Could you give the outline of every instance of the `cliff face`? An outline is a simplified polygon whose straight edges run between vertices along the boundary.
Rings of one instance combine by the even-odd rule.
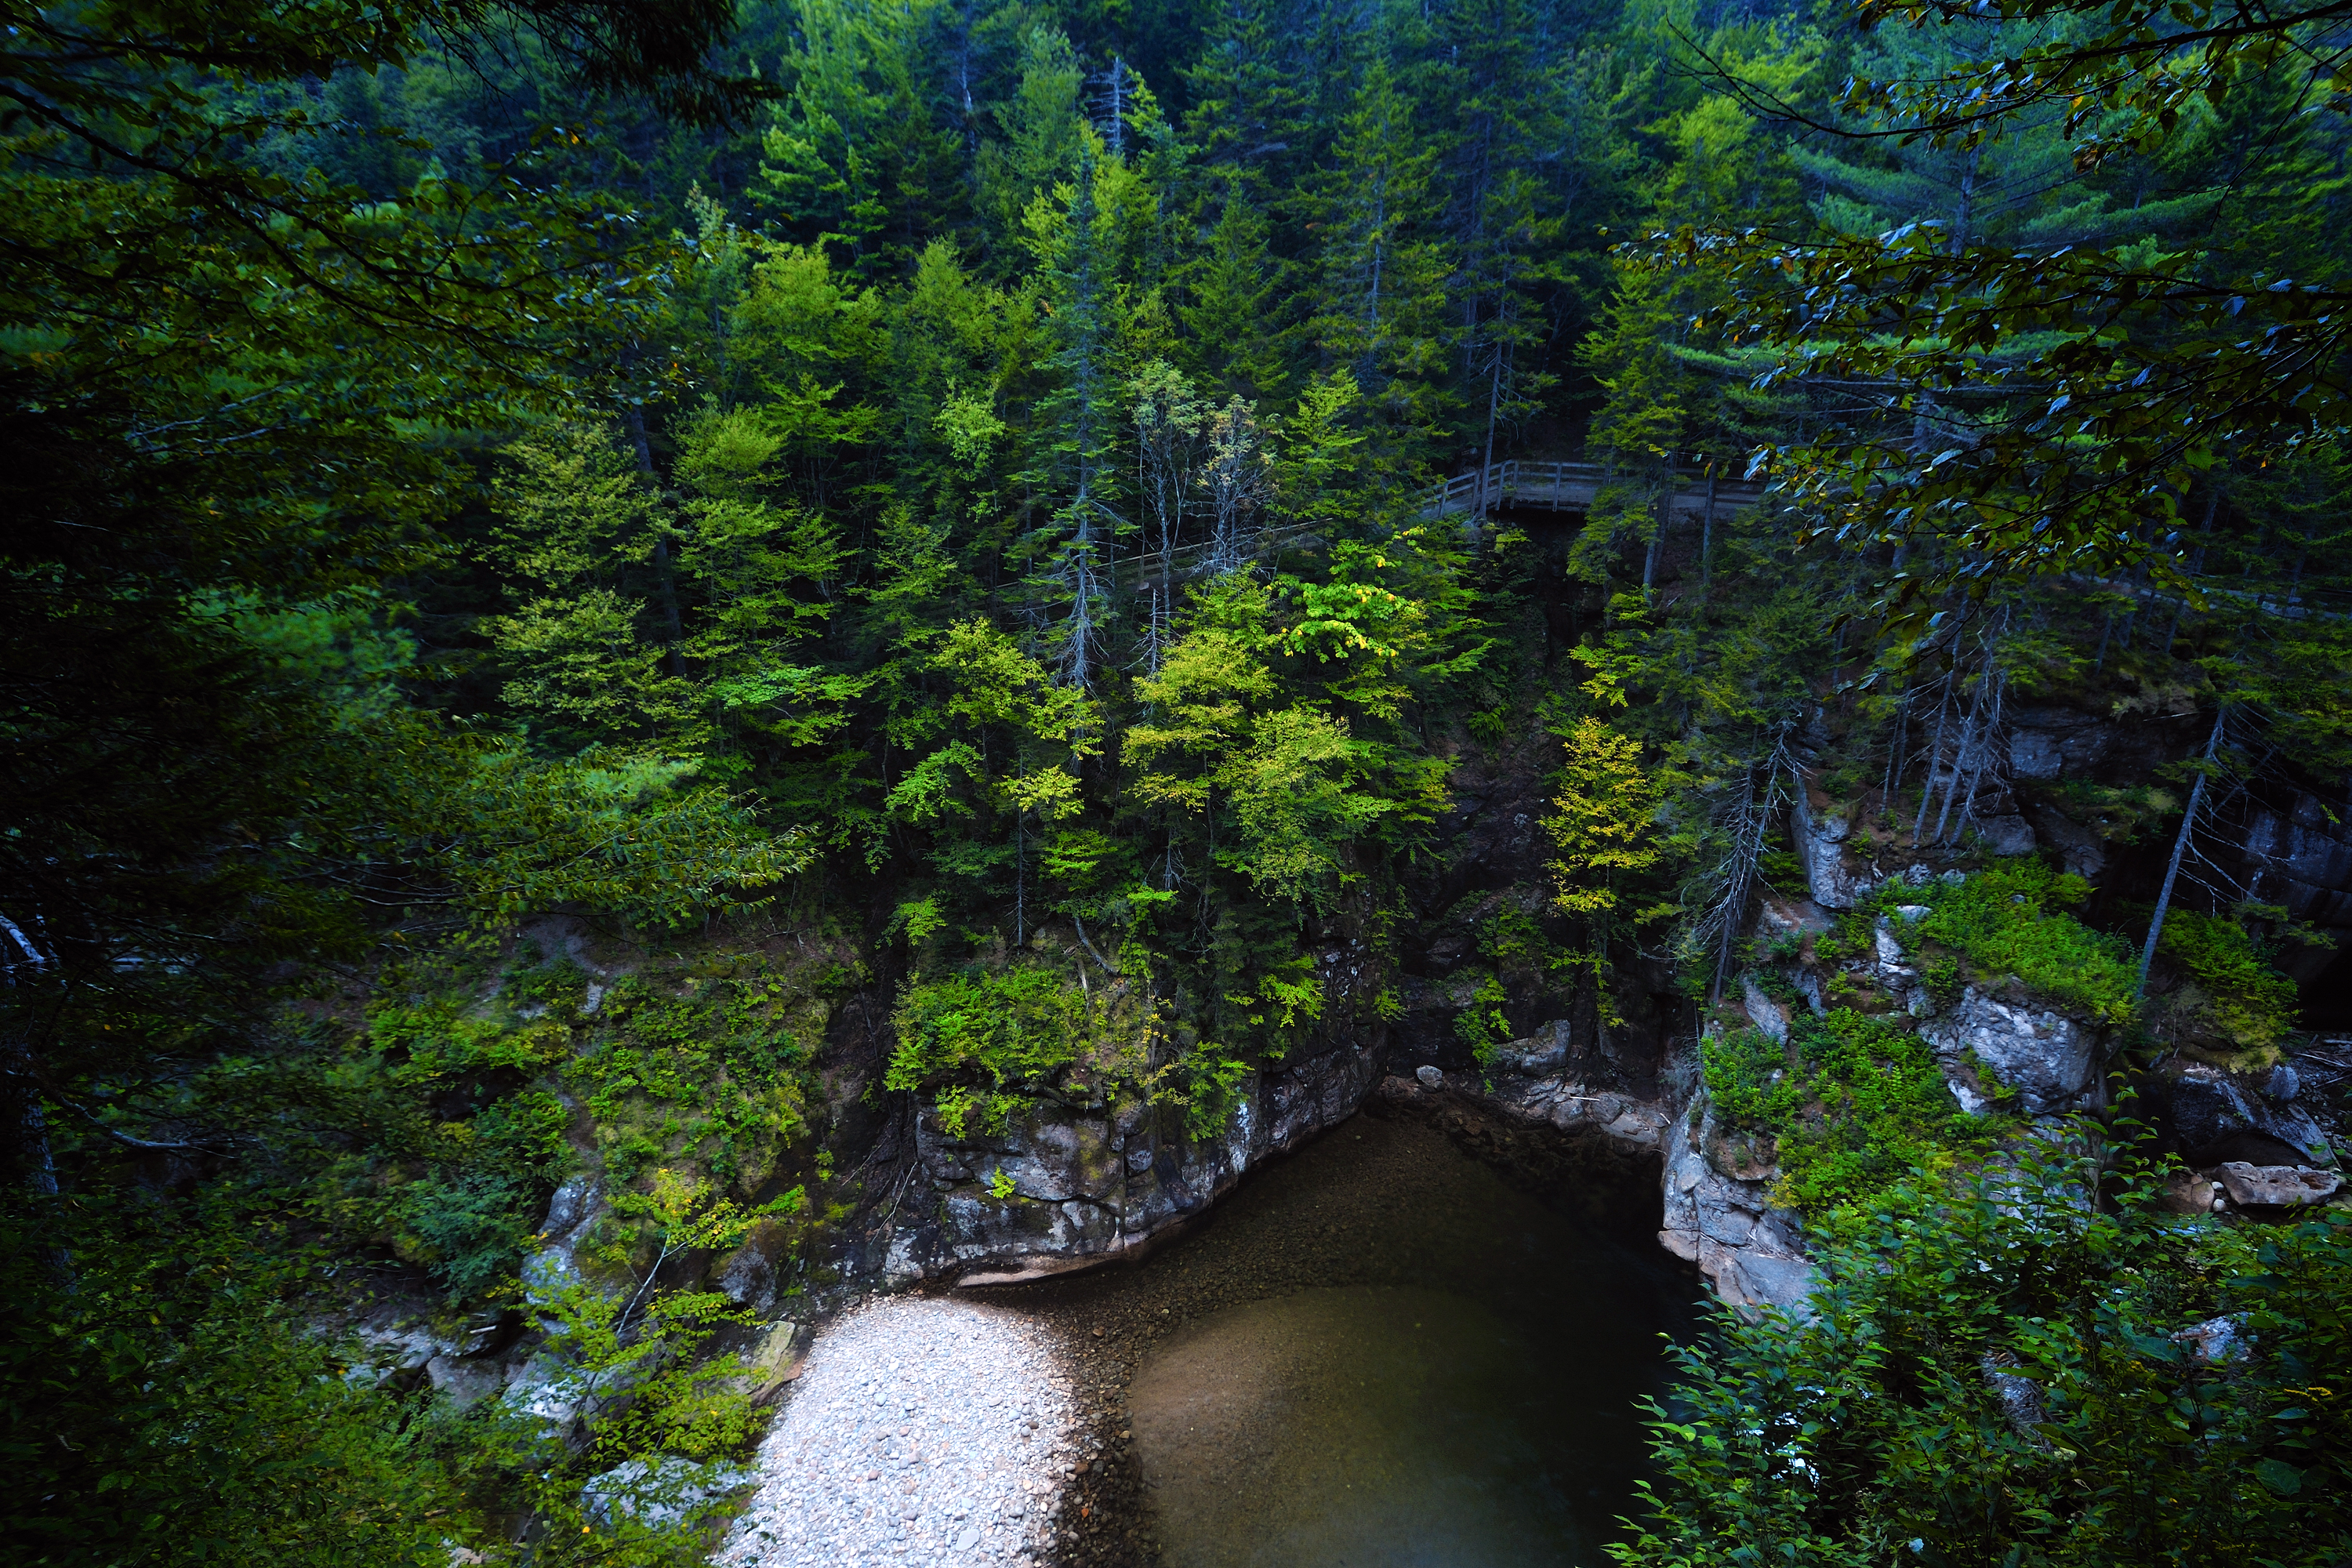
[[[2042,852],[2098,887],[2088,919],[2148,898],[2170,839],[2129,808],[2161,766],[2194,747],[2187,727],[2044,707],[2012,715],[2008,773],[1979,792],[1973,843],[1943,858],[1810,788],[1787,824],[1803,885],[1766,899],[1748,936],[1758,955],[1725,1011],[1705,1023],[1664,964],[1629,959],[1616,972],[1616,1024],[1604,1025],[1589,994],[1515,956],[1511,933],[1539,930],[1549,912],[1543,787],[1553,742],[1537,733],[1494,758],[1465,758],[1437,847],[1400,890],[1412,917],[1385,973],[1386,1021],[1332,1032],[1250,1079],[1219,1136],[1195,1139],[1164,1109],[1050,1095],[993,1135],[956,1131],[928,1109],[838,1105],[887,1187],[845,1259],[850,1272],[897,1285],[929,1279],[1004,1281],[1128,1254],[1203,1211],[1254,1165],[1349,1117],[1375,1092],[1612,1224],[1640,1223],[1736,1305],[1801,1309],[1810,1280],[1800,1217],[1782,1206],[1771,1142],[1727,1126],[1705,1089],[1700,1031],[1748,1024],[1780,1041],[1801,1013],[1823,1016],[1864,992],[1927,1047],[1959,1110],[2001,1109],[2032,1124],[2101,1106],[2116,1040],[2100,1019],[1995,973],[1930,984],[1913,925],[1927,910],[1874,898],[1887,885],[1948,883],[1975,867]],[[2141,1107],[2189,1163],[2218,1180],[2222,1164],[2307,1169],[2332,1163],[2337,1093],[2352,1070],[2326,1038],[2298,1043],[2288,1062],[2249,1072],[2176,1055],[2143,1076]],[[2229,876],[2312,924],[2352,937],[2352,823],[2308,789],[2233,802],[2214,818],[2208,852]],[[1895,906],[1872,919],[1868,951],[1821,959],[1811,942],[1866,900]],[[2324,1024],[2334,954],[2320,947],[2298,955],[2295,970]],[[879,994],[862,1004],[865,1061],[877,1067],[889,1044]],[[1810,776],[1823,773],[1834,742],[1817,736]],[[1467,1016],[1511,1037],[1482,1039]]]

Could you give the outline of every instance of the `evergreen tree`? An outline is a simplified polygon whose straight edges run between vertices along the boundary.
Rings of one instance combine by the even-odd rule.
[[[1269,249],[1269,226],[1238,176],[1227,175],[1217,216],[1205,247],[1182,272],[1184,302],[1179,309],[1195,373],[1207,384],[1233,395],[1260,399],[1278,395],[1287,380],[1279,313],[1285,294],[1286,268]]]
[[[1325,169],[1311,183],[1318,237],[1314,313],[1307,325],[1325,366],[1349,373],[1361,391],[1375,432],[1369,457],[1385,473],[1412,475],[1422,468],[1454,406],[1448,373],[1444,263],[1434,190],[1436,161],[1383,52],[1372,54]]]
[[[925,0],[912,6],[875,7],[863,0],[793,0],[793,45],[782,65],[791,95],[777,105],[763,140],[764,158],[760,171],[764,199],[794,238],[844,247],[850,269],[864,279],[877,280],[902,270],[924,243],[958,212],[964,200],[955,135],[935,121],[929,47],[942,24],[947,0]]]

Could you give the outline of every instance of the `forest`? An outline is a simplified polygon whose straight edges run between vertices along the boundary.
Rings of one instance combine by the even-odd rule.
[[[698,1563],[710,1510],[608,1508],[597,1477],[718,1473],[758,1438],[726,1296],[667,1267],[772,1230],[808,1285],[879,1191],[832,1139],[828,1045],[855,1016],[889,1032],[866,1100],[981,1130],[1090,1082],[1214,1140],[1259,1075],[1319,1040],[1437,1023],[1481,1067],[1540,1014],[1612,1037],[1700,1039],[1713,1103],[1784,1131],[1818,1104],[1723,1025],[1766,953],[1757,910],[1805,889],[1791,820],[1834,802],[1895,868],[1942,855],[1971,879],[1909,898],[1935,939],[2108,1028],[2118,1073],[2183,1048],[2246,1072],[2352,1015],[2351,918],[2233,877],[2218,845],[2261,802],[2301,795],[2314,835],[2352,808],[2352,7],[2112,0],[7,0],[0,254],[5,831],[0,835],[5,1556],[21,1563]],[[2331,1215],[2199,1240],[2137,1217],[2166,1168],[2124,1099],[2100,1124],[2095,1222],[2045,1225],[2001,1183],[2078,1180],[2048,1140],[1983,1177],[2006,1125],[1876,1088],[1911,1069],[1884,1025],[1832,1011],[1854,1140],[1781,1162],[1837,1279],[1807,1338],[1725,1320],[1655,1427],[1659,1467],[1624,1562],[2333,1563],[2352,1549],[2352,1239]],[[540,1333],[568,1377],[629,1389],[572,1428],[359,1375],[324,1321],[395,1277],[485,1332]],[[1408,980],[1465,771],[1498,768],[1539,746],[1541,906],[1481,924],[1451,1001]],[[2154,739],[2143,773],[2066,797],[2117,872],[1997,850],[2013,712],[2065,701]],[[2048,1422],[2013,1429],[1957,1366],[2025,1333],[2050,1369]],[[592,1158],[614,1215],[572,1274],[531,1273],[550,1202]],[[2221,1393],[2169,1330],[2226,1310],[2254,1314],[2260,1362]],[[646,961],[609,987],[566,957],[550,916],[626,934]],[[1538,511],[1528,474],[1579,464],[1577,508]]]

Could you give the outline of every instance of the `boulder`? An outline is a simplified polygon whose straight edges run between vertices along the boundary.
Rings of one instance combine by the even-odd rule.
[[[1769,1308],[1801,1317],[1816,1278],[1801,1241],[1801,1226],[1796,1215],[1770,1203],[1769,1179],[1736,1180],[1716,1169],[1705,1151],[1717,1137],[1703,1092],[1690,1114],[1675,1118],[1664,1129],[1664,1213],[1658,1240],[1673,1254],[1696,1265],[1726,1302],[1753,1317]]]
[[[803,1363],[801,1353],[805,1348],[805,1334],[801,1325],[791,1321],[781,1321],[763,1328],[758,1340],[743,1353],[747,1371],[742,1386],[754,1403],[765,1403],[775,1398],[798,1374]]]
[[[759,1473],[747,1467],[721,1463],[699,1465],[673,1454],[653,1461],[632,1459],[588,1479],[582,1490],[589,1516],[609,1526],[617,1515],[659,1530],[714,1515],[729,1494],[759,1482]]]
[[[1784,1006],[1765,994],[1752,973],[1744,973],[1741,979],[1743,1005],[1751,1022],[1769,1037],[1778,1043],[1786,1043],[1790,1013]]]
[[[2305,1166],[2282,1165],[2255,1165],[2235,1161],[2222,1163],[2218,1169],[2219,1179],[2231,1202],[2242,1206],[2266,1207],[2294,1207],[2323,1203],[2337,1192],[2341,1180],[2335,1172]]]
[[[2095,1082],[2095,1041],[2090,1026],[2058,1012],[2002,1001],[1971,985],[1949,1012],[1934,1017],[1921,1031],[1946,1067],[1948,1079],[1961,1075],[1971,1054],[1977,1063],[2018,1092],[2024,1110],[2033,1115],[2060,1113],[2075,1108]]]
[[[733,1304],[762,1314],[774,1306],[776,1281],[773,1263],[755,1246],[746,1245],[727,1255],[714,1269],[715,1281],[721,1293]]]
[[[2104,842],[2096,832],[2069,818],[2054,805],[2044,803],[2033,807],[2032,821],[2040,837],[2058,850],[2063,870],[2095,880],[2105,868],[2106,858]]]
[[[435,1390],[457,1409],[463,1409],[503,1390],[507,1383],[505,1368],[495,1363],[443,1353],[433,1358],[425,1368]]]
[[[2217,1365],[2241,1358],[2247,1352],[2248,1343],[2243,1322],[2239,1317],[2224,1316],[2205,1321],[2170,1334],[2171,1340],[2189,1348],[2192,1356],[2200,1364]]]
[[[562,1184],[553,1195],[539,1238],[547,1245],[525,1259],[520,1271],[527,1296],[535,1301],[543,1300],[563,1285],[581,1278],[575,1258],[576,1249],[610,1209],[601,1183],[586,1175],[575,1175]]]
[[[2185,1158],[2193,1164],[2209,1167],[2227,1161],[2256,1165],[2301,1165],[2326,1153],[2326,1133],[2300,1104],[2278,1100],[2263,1092],[2263,1079],[2242,1078],[2205,1064],[2176,1062],[2158,1077],[2157,1085],[2169,1125]]]
[[[1975,824],[1987,849],[1996,857],[2017,857],[2032,853],[2036,847],[2036,836],[2033,828],[2022,815],[2008,814],[1978,818]]]
[[[2159,1206],[2167,1213],[2187,1215],[2212,1213],[2217,1185],[2209,1173],[2199,1171],[2177,1171],[2168,1173],[2158,1199]]]

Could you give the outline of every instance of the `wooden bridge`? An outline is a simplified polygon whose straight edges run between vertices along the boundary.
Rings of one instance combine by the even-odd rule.
[[[1599,463],[1544,462],[1512,459],[1465,473],[1431,487],[1423,495],[1423,514],[1433,518],[1459,513],[1484,514],[1505,507],[1575,511],[1587,511],[1605,484],[1639,482],[1636,476],[1615,475]],[[1766,488],[1761,480],[1734,479],[1679,466],[1674,471],[1677,489],[1666,499],[1667,514],[1706,518],[1718,508],[1742,508],[1755,504]]]

